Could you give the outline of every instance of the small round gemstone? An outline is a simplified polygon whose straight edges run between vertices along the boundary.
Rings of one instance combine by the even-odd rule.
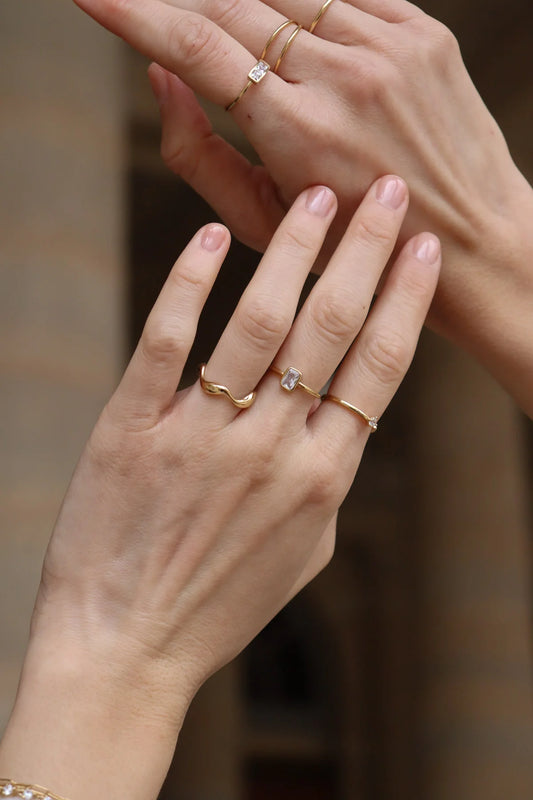
[[[10,783],[9,783],[4,786],[2,790],[2,794],[7,797],[11,796],[13,794],[14,790],[14,786]]]
[[[22,791],[22,792],[21,796],[23,800],[33,800],[34,794],[32,790],[28,788],[27,788]]]

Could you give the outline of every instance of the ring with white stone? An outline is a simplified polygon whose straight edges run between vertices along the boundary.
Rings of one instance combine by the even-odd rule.
[[[228,111],[232,110],[239,102],[247,91],[252,85],[257,84],[262,80],[270,69],[270,65],[264,60],[260,59],[248,73],[248,81],[237,97],[230,103],[226,106],[225,110]]]
[[[275,366],[271,366],[269,370],[281,377],[280,384],[283,389],[288,392],[292,392],[298,387],[316,399],[321,399],[321,394],[317,392],[302,382],[302,373],[294,367],[289,367],[284,371]]]
[[[205,373],[206,363],[200,365],[200,384],[203,392],[210,396],[220,395],[225,396],[229,399],[234,406],[242,410],[250,407],[254,402],[256,398],[256,392],[254,391],[250,393],[241,399],[236,398],[227,387],[221,384],[210,382],[205,379]]]
[[[371,433],[376,432],[378,427],[378,417],[368,415],[363,411],[347,401],[330,394],[326,394],[321,397],[322,401],[330,401],[337,404],[363,419],[371,429]]]
[[[47,800],[64,800],[59,795],[55,794],[40,786],[36,785],[18,783],[12,780],[0,778],[0,798],[12,798],[12,800]]]

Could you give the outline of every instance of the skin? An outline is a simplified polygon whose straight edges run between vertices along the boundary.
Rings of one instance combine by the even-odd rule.
[[[487,367],[530,415],[533,411],[533,327],[530,310],[533,299],[532,233],[533,191],[514,164],[503,137],[467,75],[455,37],[444,26],[404,0],[337,0],[328,8],[313,35],[301,30],[276,74],[268,74],[260,84],[251,88],[231,113],[259,155],[263,166],[253,167],[213,132],[191,89],[224,107],[240,92],[270,33],[288,16],[308,26],[316,11],[306,0],[74,0],[82,9],[161,65],[151,68],[151,80],[161,106],[163,126],[162,152],[166,162],[214,207],[238,238],[262,251],[288,205],[303,188],[313,182],[331,186],[339,199],[339,212],[318,264],[325,262],[369,183],[383,173],[400,170],[409,185],[412,201],[400,242],[422,229],[433,230],[441,239],[445,257],[441,280],[428,320],[431,327],[470,352]],[[285,40],[281,34],[268,54],[273,65]]]
[[[181,725],[193,695],[210,674],[234,657],[291,597],[326,565],[334,550],[336,513],[356,473],[370,430],[361,418],[329,402],[319,403],[301,389],[286,394],[269,366],[297,364],[309,386],[320,387],[338,366],[331,391],[380,417],[408,368],[437,283],[440,265],[440,242],[428,233],[407,242],[385,280],[380,297],[368,312],[375,288],[391,256],[408,204],[406,183],[391,175],[372,186],[303,308],[294,320],[301,287],[319,252],[336,212],[336,196],[321,185],[302,193],[283,220],[206,367],[207,380],[225,382],[238,397],[257,387],[257,400],[248,410],[240,411],[225,398],[204,395],[198,383],[176,393],[203,306],[229,246],[229,231],[216,223],[201,230],[178,259],[147,322],[140,343],[119,386],[96,425],[69,487],[47,552],[18,697],[0,749],[0,774],[46,786],[65,797],[90,800],[95,792],[135,800],[156,798],[169,766]]]

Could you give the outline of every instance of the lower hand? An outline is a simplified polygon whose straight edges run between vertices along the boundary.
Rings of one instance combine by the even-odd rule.
[[[44,784],[61,794],[83,800],[95,793],[89,777],[98,762],[98,789],[105,794],[127,793],[134,800],[156,796],[168,766],[183,716],[196,689],[215,670],[235,656],[289,599],[328,563],[334,549],[336,512],[351,484],[371,429],[359,415],[330,401],[321,403],[300,387],[288,394],[269,365],[298,367],[306,384],[318,391],[337,369],[329,391],[377,417],[383,414],[408,367],[437,282],[440,260],[439,243],[427,233],[408,241],[384,283],[379,299],[369,312],[376,286],[393,250],[407,207],[407,190],[402,180],[385,178],[371,188],[298,316],[294,318],[302,285],[319,252],[336,210],[335,195],[323,186],[307,190],[296,201],[276,233],[206,367],[206,380],[226,384],[237,398],[258,388],[253,406],[241,411],[226,398],[204,394],[199,383],[176,393],[203,306],[227,250],[230,236],[221,225],[209,225],[197,234],[176,263],[149,318],[138,347],[118,389],[102,413],[74,475],[49,546],[32,627],[32,635],[17,704],[0,752],[0,772]]]

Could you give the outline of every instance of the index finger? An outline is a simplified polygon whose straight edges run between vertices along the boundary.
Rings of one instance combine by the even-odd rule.
[[[236,97],[247,82],[247,75],[257,61],[249,51],[213,22],[197,13],[177,8],[159,0],[73,0],[77,5],[110,31],[118,35],[142,53],[179,76],[195,91],[215,103],[226,106]],[[268,85],[282,80],[273,74],[267,74],[258,86],[253,86],[254,92],[268,90]],[[247,103],[252,93],[247,92]]]

